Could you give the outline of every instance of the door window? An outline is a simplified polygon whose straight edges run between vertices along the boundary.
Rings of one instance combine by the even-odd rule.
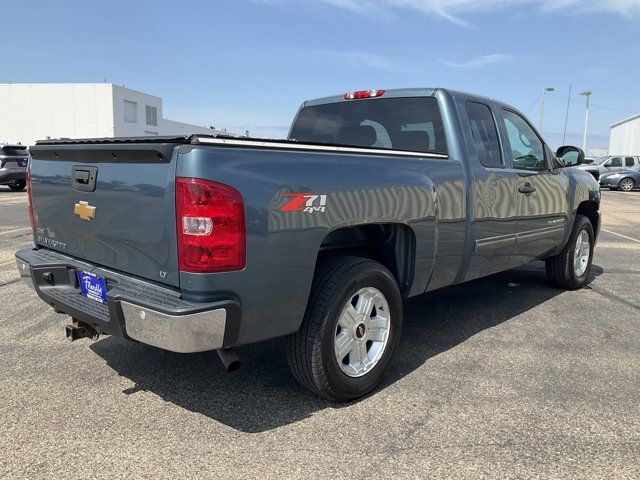
[[[480,162],[486,167],[504,167],[497,130],[493,116],[489,107],[483,104],[474,102],[466,102],[466,110],[470,125],[476,153]]]
[[[625,165],[628,167],[630,167],[634,165],[634,158],[632,157],[626,157],[625,160]]]
[[[519,115],[509,110],[503,110],[504,121],[508,136],[513,158],[513,165],[515,169],[538,170],[548,170],[548,165],[545,156],[543,143],[530,125]]]
[[[608,163],[607,166],[612,167],[622,167],[622,158],[618,157],[614,157],[616,158],[612,158]]]

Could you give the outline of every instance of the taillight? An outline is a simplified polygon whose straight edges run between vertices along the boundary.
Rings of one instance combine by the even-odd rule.
[[[32,231],[35,231],[35,225],[33,209],[33,205],[31,189],[30,166],[29,164],[26,173],[26,183],[27,193],[28,205],[30,224]]]
[[[214,272],[240,270],[245,267],[246,245],[246,236],[243,200],[239,192],[229,186],[203,179],[178,177],[176,181],[176,204],[179,268],[183,271],[194,272]]]
[[[344,94],[344,99],[347,100],[358,99],[373,98],[383,96],[386,90],[362,90],[364,91],[349,92]]]

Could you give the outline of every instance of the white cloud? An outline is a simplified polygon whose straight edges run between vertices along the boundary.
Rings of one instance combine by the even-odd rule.
[[[614,72],[615,71],[611,68],[601,67],[590,67],[585,69],[580,72],[584,75],[596,76],[600,76],[610,74]]]
[[[352,50],[342,51],[337,51],[325,49],[315,49],[310,51],[304,51],[305,55],[311,54],[316,58],[324,59],[328,61],[343,63],[353,66],[364,66],[397,73],[400,72],[411,73],[417,70],[395,58],[359,51]]]
[[[604,12],[613,13],[628,17],[640,15],[640,0],[296,0],[300,2],[322,4],[353,11],[357,13],[366,14],[380,10],[395,9],[405,9],[438,16],[451,22],[463,26],[468,26],[467,22],[461,17],[467,13],[480,11],[484,12],[500,10],[520,6],[529,6],[536,7],[545,12],[566,10],[577,13],[597,13]],[[287,0],[253,0],[262,3],[281,4]]]
[[[500,63],[511,60],[513,58],[511,55],[503,54],[491,54],[487,55],[483,55],[474,57],[465,61],[459,62],[447,60],[441,60],[440,62],[445,65],[452,67],[459,68],[476,68],[498,63]]]

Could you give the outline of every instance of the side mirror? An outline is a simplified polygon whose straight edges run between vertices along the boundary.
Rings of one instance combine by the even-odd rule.
[[[583,150],[577,147],[573,146],[562,146],[556,151],[556,156],[561,162],[565,167],[568,167],[580,165],[584,163],[585,155]]]

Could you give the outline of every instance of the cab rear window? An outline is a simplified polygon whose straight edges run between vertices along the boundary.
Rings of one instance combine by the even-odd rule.
[[[293,125],[290,138],[302,142],[319,143],[431,153],[447,154],[447,149],[443,124],[436,98],[431,97],[397,98],[356,100],[306,107],[302,108]]]

